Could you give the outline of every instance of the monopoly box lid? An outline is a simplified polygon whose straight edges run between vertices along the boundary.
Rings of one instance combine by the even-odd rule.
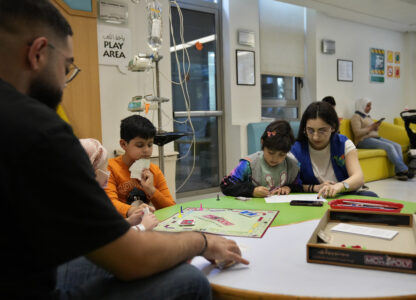
[[[416,224],[414,215],[386,212],[380,212],[349,210],[329,209],[323,217],[307,243],[307,261],[311,263],[318,263],[392,271],[412,273],[416,273]]]

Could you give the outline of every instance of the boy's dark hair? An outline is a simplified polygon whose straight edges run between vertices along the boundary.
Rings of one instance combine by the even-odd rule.
[[[332,105],[326,102],[321,101],[317,102],[314,102],[309,105],[303,113],[299,128],[297,140],[301,142],[309,140],[306,133],[306,124],[308,120],[320,118],[326,123],[330,125],[334,130],[331,134],[331,136],[339,130],[339,120],[336,112]]]
[[[277,151],[281,151],[285,153],[288,153],[295,141],[294,135],[289,123],[284,120],[276,120],[268,125],[265,130],[261,138],[262,142],[262,151],[265,147],[271,150]]]
[[[333,96],[327,96],[323,98],[322,101],[325,102],[326,102],[333,106],[336,106],[336,104],[335,100]]]
[[[0,30],[12,34],[20,34],[24,31],[43,26],[49,29],[59,38],[65,38],[73,35],[71,27],[67,21],[53,4],[47,0],[0,0]]]
[[[120,132],[120,137],[127,142],[137,137],[145,139],[153,138],[156,133],[156,129],[152,123],[146,118],[138,115],[133,115],[126,118],[121,121]]]

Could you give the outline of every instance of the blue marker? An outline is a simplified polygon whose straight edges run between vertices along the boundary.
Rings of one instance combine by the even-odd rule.
[[[183,215],[183,210],[181,205],[181,212]]]

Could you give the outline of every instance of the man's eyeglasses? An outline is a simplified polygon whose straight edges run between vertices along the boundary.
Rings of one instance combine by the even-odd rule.
[[[310,127],[306,128],[306,133],[311,136],[313,136],[316,132],[318,135],[319,136],[324,136],[330,133],[331,132],[331,128],[330,127],[322,128],[317,129],[319,130],[315,130],[312,128],[308,128]]]
[[[66,68],[65,74],[66,76],[66,84],[67,84],[73,80],[78,74],[81,70],[80,68],[79,68],[71,61],[69,66],[67,67]],[[50,43],[48,43],[48,45],[51,49],[55,50],[59,53],[65,57],[65,55],[57,48],[52,44]],[[68,61],[68,58],[67,59]]]

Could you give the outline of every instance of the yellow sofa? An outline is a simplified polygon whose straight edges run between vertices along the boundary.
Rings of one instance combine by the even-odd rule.
[[[358,149],[358,158],[364,174],[364,178],[365,182],[378,180],[394,176],[395,175],[394,166],[388,159],[387,154],[383,149]],[[391,140],[401,145],[405,161],[407,160],[407,152],[410,143],[404,127],[386,122],[382,122],[379,128],[379,135],[384,138]],[[347,136],[349,138],[354,141],[349,118],[340,121],[340,133]]]
[[[399,117],[395,118],[394,119],[394,124],[397,125],[404,127],[404,122],[402,118],[397,118]],[[411,125],[410,123],[410,128],[414,131],[416,132],[416,124],[412,123]]]

